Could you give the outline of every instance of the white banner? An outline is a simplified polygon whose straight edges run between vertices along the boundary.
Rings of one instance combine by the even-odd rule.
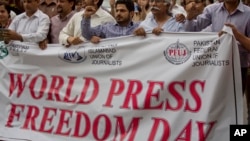
[[[52,141],[91,141],[95,140],[110,141],[199,141],[229,141],[229,124],[243,124],[243,104],[241,88],[240,67],[238,50],[233,37],[227,33],[220,37],[212,33],[165,33],[159,36],[148,34],[146,38],[131,36],[105,40],[98,44],[84,43],[78,46],[67,48],[57,45],[50,45],[45,51],[38,49],[37,45],[17,42],[11,43],[7,46],[1,43],[0,66],[0,139],[9,140]]]

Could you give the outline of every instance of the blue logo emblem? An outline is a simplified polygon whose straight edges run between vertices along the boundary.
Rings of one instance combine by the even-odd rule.
[[[72,48],[65,51],[65,50],[59,52],[59,58],[64,61],[66,62],[73,63],[79,63],[85,61],[87,57],[85,54],[84,48],[78,47],[80,48],[75,49],[74,47],[72,50]]]

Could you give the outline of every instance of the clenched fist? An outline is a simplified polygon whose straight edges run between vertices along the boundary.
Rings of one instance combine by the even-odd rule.
[[[85,9],[84,14],[84,18],[90,18],[92,14],[93,15],[97,10],[94,6],[86,6]]]

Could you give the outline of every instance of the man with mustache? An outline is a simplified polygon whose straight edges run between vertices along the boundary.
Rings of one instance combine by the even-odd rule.
[[[86,10],[83,17],[81,24],[82,32],[82,36],[94,43],[98,43],[99,42],[101,38],[106,38],[122,36],[128,35],[132,34],[134,30],[138,27],[139,23],[133,23],[132,19],[134,15],[134,2],[131,0],[117,0],[115,4],[115,15],[116,23],[108,23],[91,28],[90,26],[90,22],[91,16],[95,13],[96,9],[92,6],[88,6],[84,9]]]
[[[135,35],[140,36],[146,36],[146,32],[151,32],[155,34],[155,35],[159,35],[162,32],[177,32],[184,31],[184,28],[182,23],[176,21],[176,19],[172,17],[170,12],[169,10],[171,5],[170,0],[150,0],[152,8],[151,6],[151,8],[152,16],[147,17],[144,21],[142,21],[138,29],[135,30]]]
[[[49,43],[51,43],[55,44],[59,43],[58,37],[60,32],[66,25],[70,19],[74,14],[75,12],[74,13],[75,4],[75,0],[58,0],[57,3],[57,13],[59,14],[51,18],[51,23],[49,37]]]

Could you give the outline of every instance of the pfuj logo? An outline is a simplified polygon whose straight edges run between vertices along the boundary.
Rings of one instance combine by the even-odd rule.
[[[179,42],[179,40],[176,41],[178,42],[169,45],[166,50],[163,51],[165,52],[163,52],[166,59],[171,63],[177,65],[183,64],[185,62],[189,59],[191,55],[191,51],[183,44]]]
[[[79,63],[85,61],[87,57],[85,54],[85,51],[83,47],[80,47],[76,48],[72,48],[65,50],[65,49],[59,52],[59,58],[66,62],[73,63]]]
[[[0,42],[0,59],[2,59],[8,55],[9,54],[7,49],[4,43],[2,42]]]

